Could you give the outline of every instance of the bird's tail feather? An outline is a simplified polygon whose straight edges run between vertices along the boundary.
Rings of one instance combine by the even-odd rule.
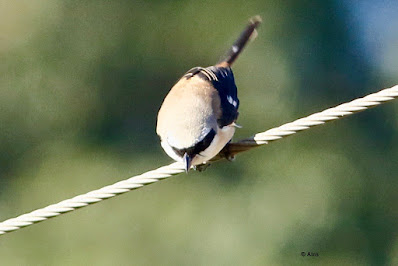
[[[255,16],[249,20],[249,23],[243,31],[239,37],[234,43],[227,53],[223,60],[222,60],[216,65],[222,67],[227,67],[231,66],[244,48],[246,44],[247,44],[249,40],[252,40],[257,37],[257,33],[256,28],[261,24],[262,20],[260,16]]]

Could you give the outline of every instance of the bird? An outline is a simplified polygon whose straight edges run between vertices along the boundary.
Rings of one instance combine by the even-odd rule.
[[[161,145],[165,152],[173,159],[178,162],[182,162],[186,173],[192,168],[206,163],[220,152],[232,139],[236,127],[240,127],[236,122],[238,115],[239,101],[234,77],[231,67],[248,42],[257,36],[257,28],[262,22],[260,15],[253,17],[223,58],[215,65],[207,67],[195,67],[186,72],[171,89],[164,99],[157,116],[156,132],[160,139]]]

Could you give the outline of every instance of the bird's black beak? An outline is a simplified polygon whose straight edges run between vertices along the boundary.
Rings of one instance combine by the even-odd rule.
[[[184,168],[186,173],[188,173],[188,172],[191,167],[192,158],[186,153],[185,153],[183,157]]]

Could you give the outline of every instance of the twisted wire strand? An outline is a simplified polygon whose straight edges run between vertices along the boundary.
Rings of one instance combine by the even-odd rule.
[[[249,138],[240,140],[240,141],[227,145],[213,161],[216,161],[225,157],[227,158],[232,157],[237,154],[244,151],[267,144],[272,141],[280,139],[302,131],[318,125],[321,125],[327,122],[339,119],[346,116],[362,111],[381,104],[392,100],[398,97],[398,84],[396,86],[382,90],[378,92],[370,94],[362,98],[359,98],[347,103],[344,103],[339,105],[294,121],[272,129],[256,134]]]
[[[184,172],[184,168],[182,163],[177,162],[145,173],[87,193],[60,202],[4,221],[0,223],[0,235],[17,230],[22,228],[48,219],[101,201],[153,183]],[[227,145],[219,155],[215,157],[212,161],[216,161],[225,158],[229,159],[239,153],[291,135],[318,125],[350,115],[392,100],[398,97],[398,85],[372,94],[365,97],[356,99],[350,102],[342,104],[280,126],[257,134],[249,138]]]

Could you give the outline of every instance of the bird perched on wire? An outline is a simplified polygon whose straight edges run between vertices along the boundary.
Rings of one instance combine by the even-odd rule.
[[[261,18],[257,16],[250,19],[249,23],[222,60],[214,66],[206,67],[195,67],[188,71],[172,88],[164,100],[158,114],[156,131],[160,138],[162,147],[169,156],[177,161],[182,161],[186,172],[193,166],[200,165],[207,162],[221,151],[226,144],[230,142],[234,134],[237,124],[239,101],[237,95],[237,90],[231,66],[243,49],[249,40],[257,36],[256,29],[261,22]]]

